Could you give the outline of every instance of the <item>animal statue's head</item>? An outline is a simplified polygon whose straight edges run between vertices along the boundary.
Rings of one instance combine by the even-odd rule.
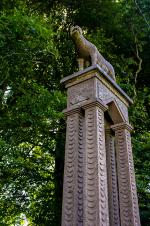
[[[71,26],[70,33],[71,37],[74,39],[75,39],[82,35],[82,29],[78,26],[73,26],[72,28]]]

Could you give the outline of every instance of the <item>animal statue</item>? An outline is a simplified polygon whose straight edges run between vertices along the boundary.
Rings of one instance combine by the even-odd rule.
[[[78,26],[73,26],[70,31],[71,36],[73,39],[74,40],[78,56],[78,64],[79,70],[83,70],[84,68],[90,66],[88,65],[93,65],[97,64],[110,76],[116,81],[115,76],[115,74],[113,66],[106,60],[104,58],[99,52],[95,45],[85,39],[82,33],[82,29]]]

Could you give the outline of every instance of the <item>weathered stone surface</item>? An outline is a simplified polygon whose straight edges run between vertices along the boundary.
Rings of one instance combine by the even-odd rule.
[[[126,103],[123,102],[121,96],[117,94],[115,89],[108,86],[107,87],[102,83],[99,81],[97,83],[97,97],[101,99],[104,103],[109,104],[110,102],[114,102],[115,101],[119,108],[125,120],[127,121],[129,120],[128,117],[128,111]]]
[[[65,157],[64,180],[62,219],[62,226],[140,226],[134,171],[132,155],[130,132],[131,126],[129,125],[128,112],[128,106],[133,102],[122,89],[104,72],[96,65],[65,78],[60,82],[65,83],[67,90],[67,108],[64,112],[67,118],[66,149]]]
[[[95,92],[93,88],[94,88],[94,80],[90,79],[91,80],[81,82],[81,83],[76,84],[78,85],[73,86],[68,89],[68,106],[72,106],[73,105],[82,103],[88,100],[90,100],[95,97],[94,92]]]
[[[106,60],[104,58],[100,53],[94,44],[93,44],[83,37],[82,30],[79,26],[75,26],[71,28],[71,35],[75,43],[77,52],[78,54],[78,62],[79,70],[83,70],[85,66],[86,67],[92,65],[98,64],[103,70],[107,72],[108,76],[109,74],[115,81],[115,74],[113,66]]]
[[[117,168],[115,150],[115,138],[110,128],[107,128],[105,132],[106,134],[106,148],[107,164],[107,168],[108,186],[108,197],[109,203],[108,201],[109,206],[109,210],[110,226],[116,226],[120,225],[119,205],[118,187],[117,174]]]
[[[140,224],[139,213],[137,196],[136,189],[136,185],[134,171],[131,142],[130,132],[132,128],[129,124],[125,123],[121,123],[119,124],[113,125],[112,128],[115,132],[116,138],[116,153],[118,174],[119,196],[120,208],[120,212],[121,226],[123,225],[134,226],[139,226]]]
[[[98,226],[102,225],[109,226],[108,198],[107,187],[107,180],[106,157],[105,142],[104,119],[104,107],[102,110],[100,107],[87,105],[85,108],[85,166],[84,191],[84,207],[85,215],[84,226],[89,225],[94,225]]]

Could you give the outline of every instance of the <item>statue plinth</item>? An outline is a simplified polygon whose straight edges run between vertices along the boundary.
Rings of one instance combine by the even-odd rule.
[[[132,101],[122,89],[117,85],[115,81],[102,70],[98,65],[94,65],[64,78],[61,81],[67,89],[67,107],[64,111],[67,118],[66,148],[65,153],[64,181],[63,196],[62,221],[62,226],[126,226],[140,226],[139,214],[132,155],[130,132],[131,126],[129,125],[128,112],[128,108]]]

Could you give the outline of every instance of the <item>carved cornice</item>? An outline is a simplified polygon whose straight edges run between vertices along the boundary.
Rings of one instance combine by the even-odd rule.
[[[133,129],[133,128],[129,123],[125,122],[117,124],[111,126],[111,129],[115,131],[125,129],[129,131],[130,133]]]

